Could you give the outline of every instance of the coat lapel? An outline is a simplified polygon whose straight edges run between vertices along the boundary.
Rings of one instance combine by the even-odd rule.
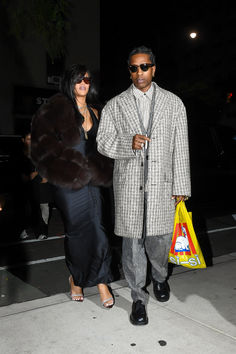
[[[137,110],[134,96],[133,95],[132,88],[132,84],[120,97],[119,104],[121,105],[122,109],[125,113],[125,118],[127,123],[134,134],[142,134],[142,130],[141,128]]]
[[[158,125],[161,118],[165,110],[167,98],[166,94],[156,83],[152,83],[155,85],[156,91],[155,103],[154,110],[153,122],[151,132],[153,132],[154,131],[156,126]]]
[[[131,130],[135,134],[142,134],[142,128],[141,128],[135,101],[132,90],[132,84],[123,94],[119,96],[119,104],[121,105],[122,109],[125,113],[125,118]],[[153,122],[151,131],[153,131],[158,124],[162,116],[166,106],[167,97],[165,92],[155,83],[152,83],[155,85],[156,93],[154,111]]]

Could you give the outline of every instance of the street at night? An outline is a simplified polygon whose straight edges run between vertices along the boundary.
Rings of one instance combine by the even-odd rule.
[[[236,33],[235,26],[236,16],[229,3],[205,2],[191,3],[187,1],[159,3],[154,1],[143,3],[125,1],[113,2],[94,0],[37,0],[28,3],[15,0],[0,3],[0,46],[1,50],[0,113],[0,354],[7,354],[114,354],[186,354],[191,352],[206,354],[230,354],[236,351],[236,123]],[[169,263],[166,281],[155,279],[147,248],[143,252],[148,261],[144,267],[132,253],[134,266],[131,273],[139,280],[132,288],[128,280],[121,240],[134,236],[120,232],[120,237],[115,234],[115,221],[120,220],[119,230],[128,230],[127,226],[138,206],[134,201],[137,194],[144,195],[142,202],[142,244],[146,247],[146,236],[162,236],[167,232],[146,234],[148,221],[152,219],[157,223],[157,208],[152,215],[146,203],[148,194],[162,202],[160,208],[166,214],[171,210],[160,196],[179,176],[187,191],[188,173],[191,192],[167,193],[174,211],[179,197],[183,199],[192,218],[192,224],[206,264],[205,269]],[[99,129],[107,111],[101,115],[117,95],[126,93],[131,85],[136,109],[134,114],[127,99],[125,109],[128,123],[124,120],[122,100],[118,102],[107,122],[122,118],[119,126],[104,124],[109,134],[98,142]],[[174,103],[180,102],[186,110],[186,135],[178,141],[177,134],[185,128],[178,124],[180,110],[173,111],[167,104],[153,113],[157,89],[166,93],[170,91]],[[37,233],[34,223],[35,200],[44,196],[34,195],[29,185],[35,177],[47,185],[46,201],[40,201],[41,218],[47,231]],[[107,247],[102,242],[103,232],[110,247],[111,264],[109,270],[112,282],[98,281],[98,269],[95,262],[98,252],[90,259],[93,249],[99,250],[101,245],[103,259]],[[84,275],[85,271],[79,267],[83,262],[96,272],[96,286],[82,285],[73,279],[73,265]],[[52,98],[61,95],[69,98],[66,106],[58,106],[51,121],[50,109],[54,104]],[[63,204],[67,197],[82,190],[89,194],[78,195],[74,205],[63,214]],[[190,237],[183,230],[176,236],[188,238],[186,247],[175,251],[179,255],[190,255]],[[154,90],[149,103],[138,106],[134,88],[145,96]],[[99,93],[94,108],[85,98],[93,84]],[[155,283],[168,285],[168,299],[159,300]],[[61,76],[66,68],[79,67],[81,71],[74,79]],[[19,158],[21,150],[29,160],[27,167],[30,177],[20,170],[23,163]],[[139,313],[134,308],[139,301],[147,313],[148,321],[142,313],[136,322],[133,315]],[[113,178],[109,183],[106,161],[100,158],[112,158]],[[108,284],[107,291],[111,288],[110,298],[103,300],[99,284]],[[139,287],[148,299],[146,304],[142,298],[134,300]],[[130,122],[136,114],[142,121],[138,127]],[[150,109],[145,134],[143,129],[146,109]],[[116,193],[118,184],[121,189],[125,186],[125,199]],[[147,48],[127,58],[134,47]],[[160,119],[153,131],[149,130],[152,119]],[[136,136],[144,137],[139,148],[134,144]],[[106,151],[104,146],[114,134],[116,138]],[[142,267],[146,269],[144,287],[140,276]],[[173,159],[177,151],[182,151],[180,163]],[[31,143],[26,147],[26,137],[31,131]],[[154,187],[159,180],[163,183],[157,193]],[[141,177],[137,185],[131,183],[136,175]],[[177,174],[170,170],[179,163],[180,167]],[[168,125],[173,113],[176,126]],[[149,85],[146,93],[142,86],[146,79]],[[150,151],[158,151],[154,158],[150,160]],[[184,154],[185,145],[189,145],[189,156]],[[135,159],[140,159],[135,168],[131,165]],[[151,150],[155,143],[159,144],[159,150]],[[137,216],[133,229],[141,222]],[[172,158],[161,161],[163,154]],[[75,139],[73,134],[78,131],[81,135]],[[41,176],[35,165],[46,174]],[[58,190],[65,194],[58,199]],[[155,54],[155,58],[148,54],[150,50]],[[100,269],[106,269],[105,260]],[[66,91],[68,81],[72,87]],[[55,167],[57,159],[61,162]]]

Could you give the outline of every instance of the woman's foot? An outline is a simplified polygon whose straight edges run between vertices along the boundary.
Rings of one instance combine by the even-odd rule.
[[[108,309],[112,308],[114,304],[114,300],[112,295],[110,291],[109,290],[108,286],[105,284],[99,284],[97,285],[100,295],[100,297],[102,305],[104,308]]]
[[[72,277],[70,274],[69,278],[70,290],[70,294],[72,301],[83,302],[84,298],[83,291],[81,287],[77,286],[74,285],[74,282]]]

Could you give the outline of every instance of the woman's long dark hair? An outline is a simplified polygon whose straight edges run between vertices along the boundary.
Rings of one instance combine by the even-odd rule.
[[[77,82],[84,77],[85,74],[88,73],[88,76],[92,78],[92,79],[86,99],[87,103],[96,109],[99,105],[98,92],[90,72],[85,65],[77,64],[75,64],[65,71],[61,81],[60,90],[60,91],[68,97],[73,103],[75,107],[76,108],[77,108],[76,97],[75,98],[74,88]]]

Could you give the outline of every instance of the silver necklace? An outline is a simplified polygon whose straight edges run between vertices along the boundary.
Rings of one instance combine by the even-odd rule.
[[[78,108],[81,114],[84,118],[84,122],[86,123],[86,114],[88,109],[87,108],[87,104],[84,106],[79,106],[78,104]],[[88,141],[88,136],[87,129],[83,128],[86,141],[87,139]]]

